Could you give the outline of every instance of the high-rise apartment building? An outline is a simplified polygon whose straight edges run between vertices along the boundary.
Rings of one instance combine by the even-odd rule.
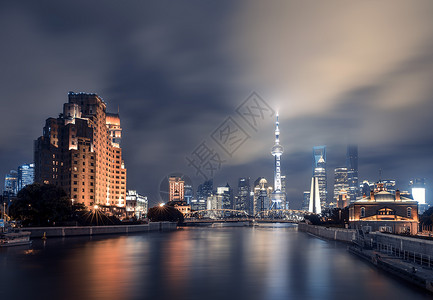
[[[27,185],[32,184],[34,181],[34,164],[32,163],[30,164],[24,164],[18,167],[18,191],[19,191]]]
[[[339,198],[340,193],[342,190],[347,191],[348,189],[347,168],[345,167],[339,167],[334,169],[334,192],[333,199],[334,197],[334,202],[337,202]]]
[[[356,197],[358,197],[359,193],[358,169],[358,145],[347,145],[346,164],[347,169],[348,189],[348,193],[349,201],[352,202],[356,201]]]
[[[120,118],[118,114],[111,114],[106,111],[106,103],[96,94],[68,92],[68,103],[63,104],[63,113],[57,118],[48,118],[43,131],[43,135],[35,141],[34,155],[35,169],[35,182],[56,185],[63,188],[69,197],[76,202],[83,203],[87,206],[97,205],[125,207],[126,201],[126,169],[122,158]]]
[[[326,161],[326,146],[317,146],[313,148],[313,177],[316,177],[318,182],[318,186],[320,201],[321,208],[325,208],[327,201],[327,184]]]

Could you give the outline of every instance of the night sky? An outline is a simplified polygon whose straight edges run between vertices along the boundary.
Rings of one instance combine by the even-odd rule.
[[[359,178],[377,181],[382,168],[382,179],[397,179],[397,188],[407,191],[410,178],[425,177],[429,189],[433,183],[433,1],[186,1],[3,1],[0,7],[1,65],[0,172],[2,179],[8,171],[33,160],[33,141],[40,137],[46,118],[59,116],[69,91],[98,93],[108,105],[108,111],[116,112],[119,106],[123,135],[122,146],[128,174],[127,187],[149,196],[151,205],[159,202],[160,182],[171,173],[180,172],[192,178],[195,190],[204,179],[187,161],[206,146],[214,152],[208,157],[219,158],[221,163],[214,172],[214,184],[237,186],[238,177],[251,177],[252,182],[260,176],[273,179],[273,159],[269,151],[273,145],[274,111],[280,111],[283,174],[287,176],[287,192],[293,208],[300,208],[303,191],[308,189],[312,170],[312,146],[327,145],[328,163],[328,188],[332,198],[333,168],[344,166],[347,143],[359,144]],[[257,111],[256,125],[240,116],[256,100],[265,110]],[[236,126],[238,135],[225,141],[225,151],[216,141],[227,136],[219,135],[227,125]]]

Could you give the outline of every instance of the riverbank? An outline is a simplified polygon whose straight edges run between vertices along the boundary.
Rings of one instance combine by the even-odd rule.
[[[31,227],[22,229],[25,231],[31,232],[30,238],[40,238],[44,236],[49,237],[59,237],[82,236],[88,236],[110,234],[124,234],[142,232],[169,231],[175,231],[177,227],[177,222],[150,222],[152,223],[137,225],[123,225],[101,226],[87,226],[65,227]]]
[[[337,228],[311,225],[304,223],[298,223],[298,230],[309,233],[316,236],[328,239],[333,240],[339,241],[347,243],[352,243],[356,238],[356,230],[352,229]]]

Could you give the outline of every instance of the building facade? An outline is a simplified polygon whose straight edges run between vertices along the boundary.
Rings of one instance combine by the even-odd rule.
[[[180,177],[172,176],[169,179],[169,202],[176,201],[184,201],[184,190],[185,192],[184,186],[185,182]]]
[[[250,193],[251,190],[250,185],[250,178],[240,178],[238,182],[238,190],[235,203],[234,209],[238,210],[245,211],[250,214],[252,214],[252,209]]]
[[[34,150],[35,174],[35,182],[55,185],[63,188],[69,197],[74,201],[90,206],[96,205],[105,206],[126,207],[126,169],[122,158],[120,118],[118,114],[111,114],[106,112],[106,103],[96,94],[69,92],[68,97],[68,103],[64,104],[62,114],[57,118],[48,118],[43,131],[43,135],[36,140]]]
[[[272,195],[273,189],[270,185],[269,187],[267,180],[263,177],[259,177],[254,183],[254,210],[253,214],[255,215],[260,212],[263,211],[270,209],[270,208],[272,204]]]
[[[412,199],[402,196],[398,190],[393,194],[386,191],[383,184],[378,183],[376,189],[370,192],[370,195],[354,202],[349,205],[349,223],[351,228],[362,229],[368,231],[380,231],[396,233],[404,233],[417,234],[419,223],[418,212],[418,203]]]
[[[127,216],[131,217],[135,217],[138,220],[145,218],[147,216],[148,206],[148,200],[146,196],[143,196],[137,193],[137,191],[133,190],[128,190],[126,196],[126,210]]]

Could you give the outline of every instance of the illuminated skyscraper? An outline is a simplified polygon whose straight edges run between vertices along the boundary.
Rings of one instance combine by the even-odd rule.
[[[11,170],[5,177],[4,187],[4,191],[8,194],[12,196],[16,195],[18,190],[18,174],[16,170]]]
[[[326,146],[317,146],[313,148],[313,177],[317,178],[320,201],[321,208],[325,208],[327,201],[327,184],[326,161]],[[313,194],[311,194],[309,199],[313,198]]]
[[[411,190],[412,195],[414,200],[418,202],[418,203],[422,205],[426,204],[426,198],[425,179],[423,178],[417,178],[410,180],[410,183],[409,183]]]
[[[271,153],[275,158],[274,181],[274,191],[272,195],[272,200],[271,209],[279,209],[283,208],[283,203],[284,197],[282,192],[281,171],[281,156],[283,152],[283,147],[280,145],[279,140],[280,131],[279,130],[279,125],[278,112],[276,115],[275,138],[275,143],[272,149]]]
[[[348,187],[348,194],[350,202],[352,202],[356,201],[356,198],[359,194],[358,168],[358,146],[356,145],[348,145],[347,148],[346,165],[347,169]]]
[[[347,191],[348,187],[347,172],[347,168],[343,167],[338,167],[340,168],[335,168],[334,173],[334,193],[333,198],[334,196],[334,202],[337,202],[339,198],[340,192],[340,191],[344,190]]]
[[[269,186],[267,180],[263,177],[259,177],[254,183],[254,215],[255,215],[261,211],[267,210],[270,208],[272,200],[271,199],[273,190],[271,186]]]
[[[19,191],[27,185],[32,184],[34,181],[34,164],[32,163],[30,164],[24,164],[18,167],[18,191]]]
[[[111,114],[106,112],[106,104],[97,94],[77,93],[69,92],[68,97],[69,102],[64,104],[62,114],[57,118],[48,118],[41,137],[35,141],[34,155],[35,167],[35,182],[57,185],[65,190],[69,198],[79,203],[83,203],[87,206],[99,205],[121,207],[126,207],[126,169],[122,158],[120,118],[118,114]]]
[[[226,186],[221,187],[217,187],[217,191],[216,195],[221,197],[221,208],[224,209],[232,209],[232,191],[228,183],[227,182]]]
[[[185,181],[180,178],[181,177],[171,176],[169,179],[169,201],[184,201],[184,190],[185,192],[184,185]]]
[[[247,211],[248,213],[252,213],[252,209],[250,193],[250,179],[248,178],[240,178],[238,184],[238,191],[235,204],[234,209],[238,210]]]

